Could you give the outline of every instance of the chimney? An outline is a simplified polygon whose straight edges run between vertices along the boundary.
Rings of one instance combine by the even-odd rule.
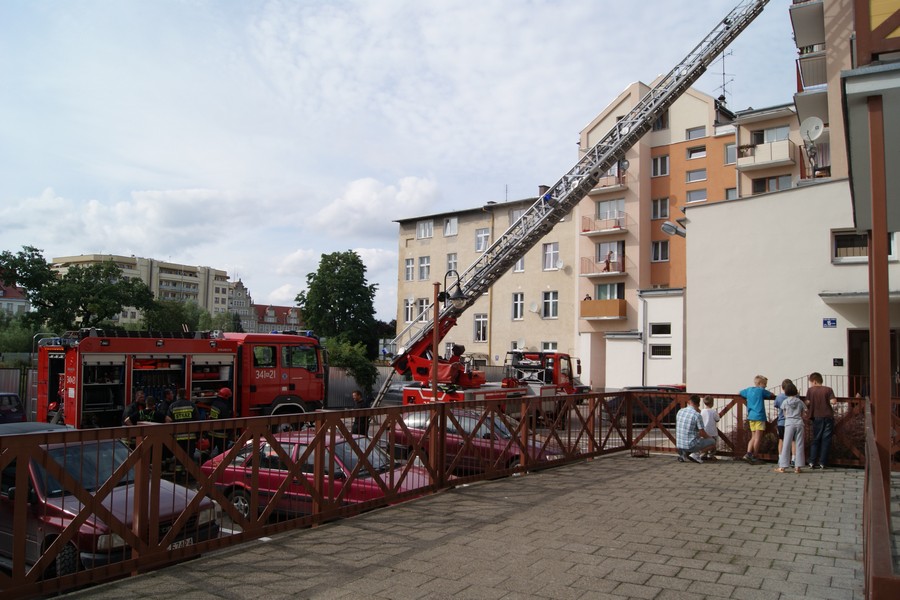
[[[539,185],[538,190],[538,197],[542,196],[548,192],[550,188],[546,185]]]

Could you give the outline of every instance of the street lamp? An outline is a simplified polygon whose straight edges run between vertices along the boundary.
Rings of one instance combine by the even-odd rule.
[[[686,237],[686,229],[679,225],[670,221],[664,221],[661,226],[662,231],[668,235],[676,235],[682,237]]]
[[[437,297],[439,301],[443,302],[445,306],[449,303],[455,308],[459,309],[464,307],[467,299],[461,288],[461,278],[457,271],[451,269],[445,273],[444,280],[444,291],[440,292]],[[452,292],[448,290],[447,279],[451,274],[455,275],[456,281],[452,286]]]
[[[439,282],[434,282],[434,300],[433,305],[434,309],[432,335],[433,333],[432,348],[432,395],[433,401],[437,401],[438,389],[438,362],[440,334],[442,327],[440,320],[439,302],[443,302],[446,307],[448,303],[458,310],[465,306],[467,299],[461,288],[460,275],[456,270],[451,269],[444,274],[444,288],[441,292]],[[448,292],[447,278],[452,274],[456,276],[456,282],[451,285],[452,292]]]

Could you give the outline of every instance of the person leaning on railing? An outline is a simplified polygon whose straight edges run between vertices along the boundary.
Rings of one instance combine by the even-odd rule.
[[[186,398],[186,390],[182,388],[177,390],[177,394],[175,399],[169,406],[166,416],[166,422],[184,423],[199,420],[199,412],[195,405],[190,400]],[[187,432],[180,432],[175,435],[176,442],[187,454],[193,460],[194,458],[194,447],[196,439],[196,434],[191,431]],[[176,463],[175,470],[179,472],[183,468],[180,463]]]
[[[208,420],[214,420],[229,419],[233,417],[232,398],[232,393],[229,388],[223,387],[217,393],[210,405]],[[218,429],[212,428],[206,433],[210,443],[209,453],[211,458],[225,451],[230,437],[230,432],[226,429]]]

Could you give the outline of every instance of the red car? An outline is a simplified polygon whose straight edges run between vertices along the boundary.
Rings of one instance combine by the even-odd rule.
[[[510,417],[503,418],[499,415],[488,415],[480,422],[481,412],[467,410],[452,410],[447,420],[445,438],[445,464],[457,473],[480,473],[490,470],[514,468],[522,463],[522,448],[509,429],[518,428],[518,421]],[[394,430],[397,447],[408,454],[414,444],[420,445],[420,456],[428,451],[428,432],[431,410],[406,413],[403,423],[406,429],[398,423]],[[530,439],[525,448],[531,463],[550,462],[564,457],[553,445],[542,447],[544,442]]]
[[[403,469],[401,464],[393,459],[379,446],[373,447],[367,458],[374,472],[369,472],[364,466],[350,482],[345,483],[360,461],[357,454],[346,440],[338,434],[335,438],[334,457],[327,449],[324,459],[325,471],[323,486],[325,499],[337,499],[342,492],[341,504],[349,504],[382,498],[385,494],[376,477],[388,487],[400,492],[410,491],[431,484],[426,469],[412,466],[401,481]],[[254,455],[252,441],[239,450],[233,462],[222,470],[216,481],[216,485],[245,517],[250,517],[251,483]],[[299,475],[305,480],[296,477],[280,499],[276,511],[281,514],[298,515],[312,514],[312,502],[310,489],[314,489],[314,458],[315,448],[304,459]],[[287,477],[290,469],[268,441],[261,440],[258,456],[260,461],[258,479],[259,508],[261,512]],[[276,434],[275,439],[294,464],[302,458],[311,444],[315,443],[315,431],[302,431]],[[202,472],[210,475],[227,455],[222,454],[201,465]],[[363,455],[368,451],[371,440],[363,436],[352,436]]]

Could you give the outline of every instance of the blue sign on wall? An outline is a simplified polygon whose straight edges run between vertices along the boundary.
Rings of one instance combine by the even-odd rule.
[[[837,326],[837,319],[835,318],[823,318],[823,323],[822,324],[823,328],[836,328]]]

